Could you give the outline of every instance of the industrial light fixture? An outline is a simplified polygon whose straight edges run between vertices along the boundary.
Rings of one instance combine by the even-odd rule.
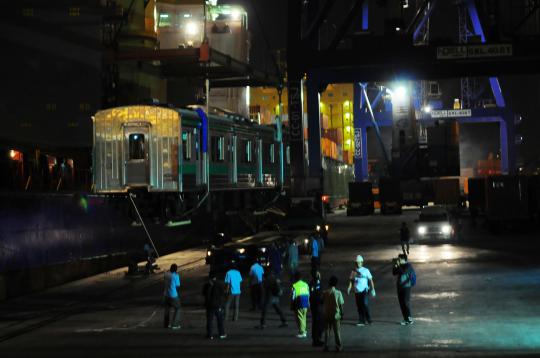
[[[431,113],[432,109],[431,106],[427,105],[428,106],[424,106],[422,110],[423,110],[423,112],[427,113]]]
[[[406,100],[407,96],[407,90],[405,86],[403,85],[399,85],[393,90],[387,89],[387,92],[389,92],[391,96],[392,100],[401,102]]]
[[[194,22],[188,22],[185,27],[185,31],[187,35],[197,35],[199,31],[199,29],[198,25]]]
[[[233,8],[231,12],[231,16],[232,20],[236,20],[234,21],[240,20],[241,16],[241,11],[237,8]]]

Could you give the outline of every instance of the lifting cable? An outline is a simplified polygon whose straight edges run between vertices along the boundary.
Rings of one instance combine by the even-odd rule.
[[[146,234],[148,239],[152,246],[158,259],[160,256],[153,241],[147,228],[133,199],[134,194],[130,193],[129,192],[128,196],[132,204]]]

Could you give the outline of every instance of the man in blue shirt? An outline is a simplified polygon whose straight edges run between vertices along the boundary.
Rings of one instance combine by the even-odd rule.
[[[250,280],[250,291],[251,295],[252,305],[251,310],[261,309],[262,289],[262,284],[263,280],[264,268],[260,264],[258,259],[251,267],[249,272]]]
[[[314,277],[316,273],[316,272],[320,270],[320,266],[321,260],[320,256],[322,248],[320,245],[321,239],[320,241],[319,236],[317,232],[315,232],[311,237],[311,269],[312,277]]]
[[[241,287],[242,277],[240,273],[234,265],[230,270],[228,270],[225,277],[226,291],[228,294],[225,310],[225,316],[227,321],[229,314],[230,304],[234,301],[234,312],[232,320],[237,322],[239,313],[239,306],[241,291]]]
[[[164,327],[174,329],[180,329],[180,299],[179,295],[180,283],[180,277],[177,272],[177,268],[178,268],[176,264],[172,264],[169,271],[164,273],[164,301],[165,305],[164,318]],[[172,307],[174,311],[172,324],[170,324],[170,310]]]

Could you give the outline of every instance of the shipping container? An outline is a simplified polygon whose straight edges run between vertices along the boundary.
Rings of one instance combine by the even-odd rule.
[[[380,178],[379,183],[379,194],[381,209],[381,214],[385,215],[388,214],[401,214],[402,200],[402,195],[400,185],[400,180],[392,178]]]
[[[468,178],[468,195],[469,209],[471,217],[474,218],[485,213],[485,178]]]
[[[347,216],[360,215],[368,215],[373,214],[374,210],[374,199],[372,189],[372,182],[349,182],[349,198],[347,208]]]
[[[427,182],[418,180],[407,180],[400,183],[402,199],[402,205],[409,206],[422,206],[427,205],[430,200],[433,200],[433,195],[431,183]]]
[[[529,207],[528,178],[524,176],[505,175],[507,176],[491,176],[486,178],[485,187],[485,215],[486,219],[489,223],[520,222],[530,219]]]
[[[531,216],[538,221],[540,218],[540,176],[536,175],[529,177],[529,182],[528,186],[529,192],[529,208]]]
[[[443,205],[449,207],[457,207],[460,201],[460,186],[459,179],[437,179],[432,182],[433,186],[434,199],[434,203],[438,205]]]

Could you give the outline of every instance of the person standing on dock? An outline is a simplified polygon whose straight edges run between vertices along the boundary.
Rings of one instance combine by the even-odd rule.
[[[180,285],[180,277],[177,271],[178,268],[176,264],[172,264],[169,271],[164,273],[164,302],[165,306],[164,313],[164,328],[179,329],[181,328],[180,323],[180,297],[179,293]],[[170,312],[171,308],[174,310],[172,323],[170,323]]]
[[[249,272],[250,284],[250,290],[252,305],[251,310],[257,310],[261,308],[263,280],[264,268],[260,264],[258,259],[251,267]]]
[[[233,267],[227,272],[225,277],[226,289],[228,296],[226,303],[225,314],[227,320],[229,317],[230,304],[234,302],[234,311],[232,321],[238,321],[241,290],[242,277],[233,261]]]

